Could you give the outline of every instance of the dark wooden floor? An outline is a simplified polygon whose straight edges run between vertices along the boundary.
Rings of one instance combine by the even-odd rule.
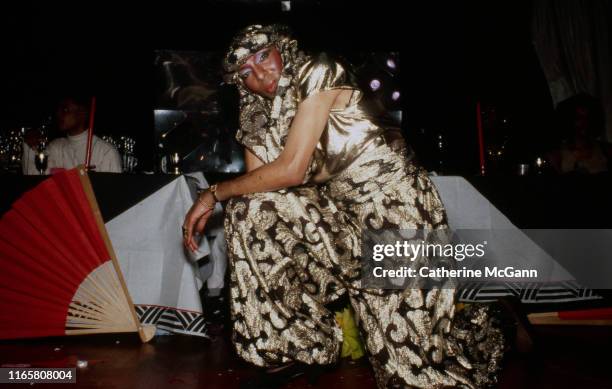
[[[0,366],[7,367],[18,364],[25,364],[35,367],[75,367],[78,360],[87,361],[88,366],[77,370],[77,384],[65,385],[74,388],[143,388],[147,389],[166,388],[238,388],[239,383],[253,375],[253,369],[235,358],[227,334],[218,336],[211,340],[178,335],[168,336],[158,336],[148,344],[141,344],[136,335],[122,334],[114,335],[86,336],[0,342]],[[539,327],[537,331],[538,351],[526,356],[509,353],[501,378],[499,388],[612,388],[612,367],[610,354],[612,350],[612,327]],[[322,376],[316,387],[321,388],[348,389],[375,388],[371,370],[366,361],[352,362],[343,359],[338,369]],[[286,388],[305,388],[310,387],[304,378],[291,382]],[[4,387],[17,387],[22,385],[7,385]]]

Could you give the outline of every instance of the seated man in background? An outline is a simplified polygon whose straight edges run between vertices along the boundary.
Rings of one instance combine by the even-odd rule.
[[[603,138],[605,127],[604,114],[599,100],[589,95],[579,94],[560,103],[556,109],[557,123],[561,133],[562,141],[559,148],[550,152],[548,158],[557,172],[561,174],[569,173],[586,174],[594,174],[607,172],[612,154],[612,146]]]
[[[63,98],[59,103],[56,112],[57,126],[59,131],[67,135],[51,141],[46,150],[48,157],[46,175],[57,169],[70,169],[85,163],[86,155],[89,118],[89,112],[90,96],[71,96]],[[117,150],[107,142],[94,135],[92,141],[91,169],[97,172],[107,172],[122,173],[121,159]],[[26,134],[23,148],[22,169],[24,175],[39,174],[35,164],[36,149],[40,139],[36,135]]]

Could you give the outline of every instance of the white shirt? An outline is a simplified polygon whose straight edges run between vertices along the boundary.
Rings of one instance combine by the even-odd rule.
[[[52,168],[60,168],[71,169],[81,164],[85,164],[87,141],[87,130],[80,134],[73,136],[64,137],[53,140],[47,147],[46,152],[48,155],[48,165],[45,173],[50,174]],[[95,172],[107,172],[122,173],[122,165],[120,155],[112,145],[105,141],[94,135],[92,141],[92,149],[91,164]],[[35,159],[36,152],[24,142],[23,147],[22,170],[25,175],[35,175],[39,173],[35,165]]]

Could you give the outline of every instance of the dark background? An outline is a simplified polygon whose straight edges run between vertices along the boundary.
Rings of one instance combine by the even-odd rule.
[[[59,92],[75,85],[93,90],[99,98],[95,131],[130,135],[137,140],[137,153],[144,167],[153,169],[154,49],[164,49],[204,51],[225,49],[234,32],[250,23],[285,22],[292,27],[302,47],[309,50],[358,51],[399,51],[401,60],[403,126],[409,140],[413,140],[420,158],[427,162],[431,152],[423,143],[423,134],[443,133],[448,147],[446,172],[470,175],[478,173],[478,160],[475,103],[479,100],[491,102],[512,113],[511,158],[528,158],[546,147],[553,107],[545,80],[531,43],[530,33],[531,1],[494,1],[439,2],[377,1],[360,3],[352,1],[291,1],[291,12],[281,12],[280,1],[201,1],[196,5],[177,2],[156,5],[144,4],[128,9],[125,3],[77,3],[59,6],[27,3],[14,10],[5,9],[0,17],[2,46],[1,94],[4,100],[0,117],[0,131],[13,127],[36,126],[53,112],[54,100]]]

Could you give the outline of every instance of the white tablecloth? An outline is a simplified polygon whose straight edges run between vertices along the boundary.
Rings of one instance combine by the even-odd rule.
[[[182,175],[128,210],[106,223],[108,231],[141,321],[156,324],[160,328],[175,332],[206,336],[206,331],[203,319],[199,290],[203,284],[201,273],[196,260],[210,253],[210,247],[207,240],[203,240],[198,254],[195,258],[187,254],[182,246],[181,227],[184,216],[193,202],[193,185],[189,185]],[[528,288],[518,288],[512,285],[488,287],[483,285],[461,292],[460,299],[464,301],[489,301],[501,295],[516,294],[526,303],[570,301],[598,298],[573,283],[571,277],[553,260],[549,258],[466,180],[461,177],[433,177],[433,181],[438,189],[447,211],[450,225],[454,229],[496,229],[509,231],[512,238],[499,254],[504,263],[510,258],[519,263],[529,263],[536,260],[549,264],[552,273],[561,282],[547,286],[535,285]],[[219,205],[215,212],[214,221],[209,224],[208,234],[217,235],[222,234],[222,211]],[[208,268],[205,273],[222,279],[225,268],[223,264],[215,269]],[[208,187],[202,174],[194,174],[192,180],[202,187]]]
[[[118,259],[131,296],[142,322],[156,324],[159,328],[175,332],[206,336],[202,313],[202,307],[199,291],[203,283],[197,261],[212,252],[207,238],[202,240],[196,256],[192,255],[183,249],[181,229],[185,214],[193,203],[193,185],[190,189],[184,176],[180,176],[137,204],[106,223],[106,227]],[[219,215],[223,212],[218,204],[213,219],[219,221]],[[196,177],[201,186],[207,187],[206,182],[201,174]],[[218,225],[210,224],[210,231],[219,232]]]
[[[501,296],[514,295],[527,304],[560,304],[600,299],[591,290],[581,287],[567,271],[518,228],[466,180],[462,177],[446,176],[437,176],[431,178],[438,190],[447,212],[450,227],[454,230],[491,230],[496,244],[486,255],[491,255],[501,267],[512,266],[518,269],[536,268],[541,273],[537,280],[546,282],[523,283],[519,284],[510,282],[493,284],[482,283],[471,285],[459,293],[459,299],[465,302],[492,301]]]

